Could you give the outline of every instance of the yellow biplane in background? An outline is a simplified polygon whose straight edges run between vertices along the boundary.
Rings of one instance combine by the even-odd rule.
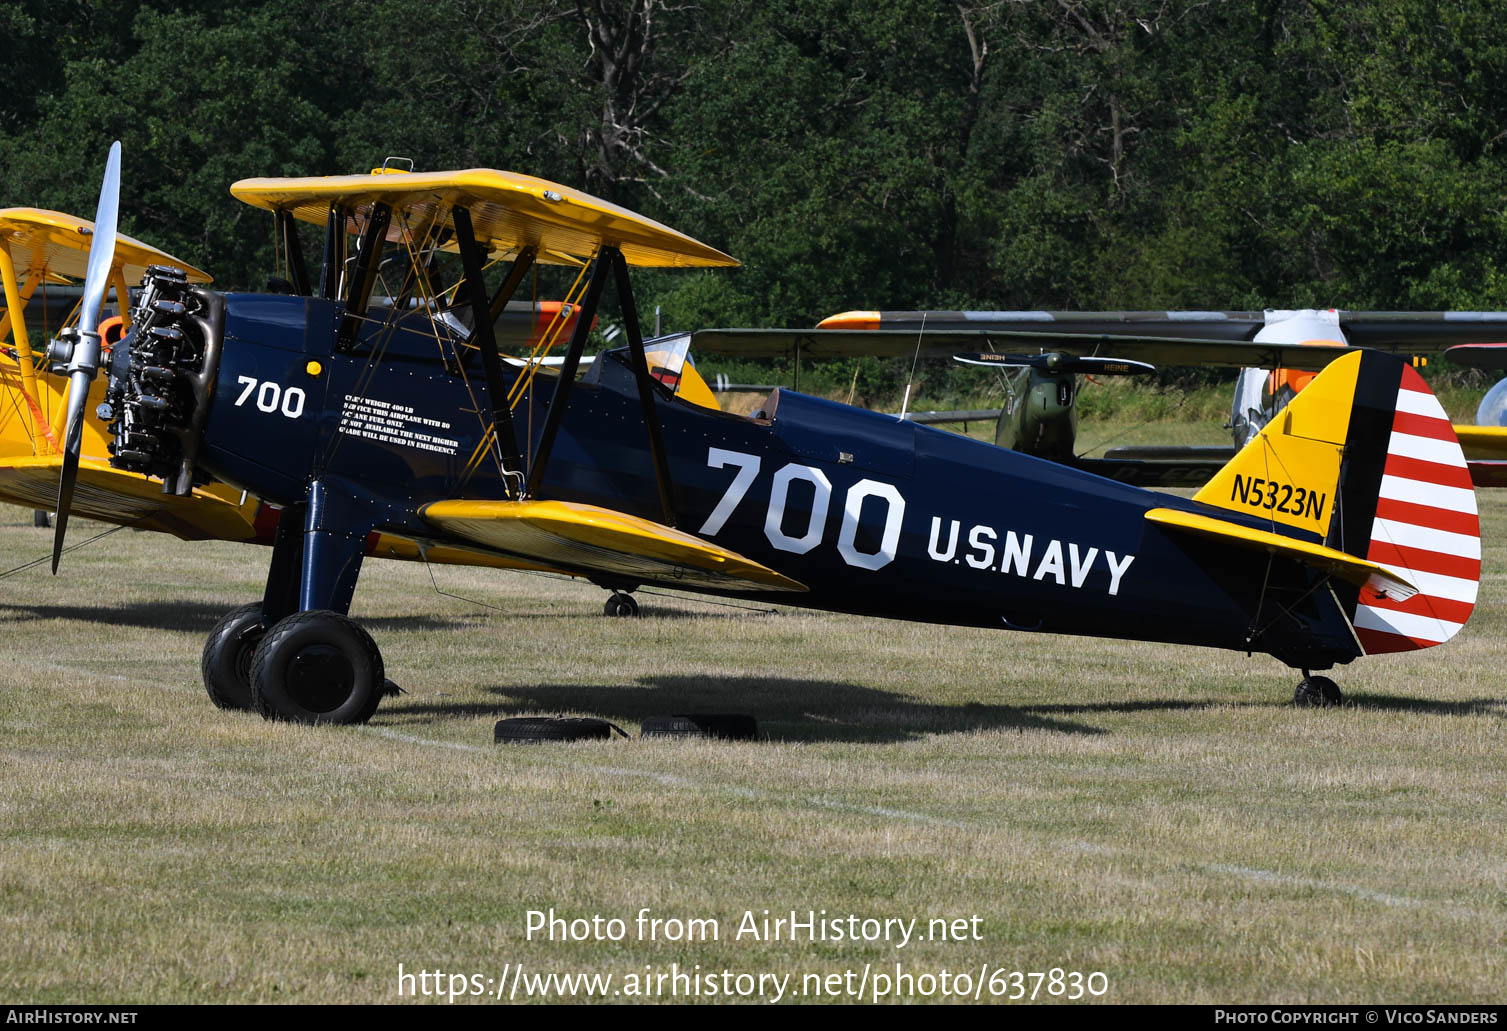
[[[29,311],[44,308],[48,287],[72,285],[84,279],[95,228],[93,222],[70,214],[33,208],[0,209],[0,278],[3,282],[5,307],[0,326],[0,500],[45,512],[56,506],[68,388],[68,377],[50,372],[46,339],[77,319],[77,309],[58,327],[42,324],[44,336],[39,346],[34,345],[26,322]],[[162,494],[162,485],[143,476],[109,467],[108,439],[94,411],[104,396],[104,382],[94,382],[86,409],[75,511],[90,518],[171,533],[186,539],[254,540],[257,501],[222,484],[204,485],[183,496]],[[180,267],[191,282],[210,283],[210,275],[148,244],[117,233],[114,257],[108,275],[120,314],[100,324],[105,348],[114,344],[131,327],[128,282],[140,280],[150,266]]]

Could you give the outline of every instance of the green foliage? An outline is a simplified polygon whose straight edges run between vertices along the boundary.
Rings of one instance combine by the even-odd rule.
[[[645,314],[662,305],[667,330],[721,324],[804,326],[849,308],[1507,308],[1506,53],[1488,0],[1339,3],[1328,0],[1221,0],[1196,6],[1109,0],[934,3],[930,0],[376,0],[357,6],[302,0],[103,2],[21,0],[0,11],[0,37],[10,58],[0,75],[0,203],[92,211],[98,161],[111,137],[125,142],[124,228],[212,271],[224,287],[256,287],[272,268],[270,221],[228,198],[227,184],[244,176],[360,172],[397,153],[425,168],[497,166],[558,179],[637,209],[741,257],[733,272],[649,274],[640,283]],[[867,362],[808,373],[844,396],[894,396],[909,376],[909,362]],[[957,371],[923,362],[916,387],[941,398],[971,391]]]

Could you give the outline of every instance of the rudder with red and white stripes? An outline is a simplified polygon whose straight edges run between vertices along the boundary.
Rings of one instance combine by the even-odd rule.
[[[1466,460],[1444,409],[1414,368],[1403,367],[1365,557],[1401,573],[1419,589],[1417,594],[1403,601],[1362,590],[1352,617],[1357,637],[1367,654],[1420,649],[1440,644],[1454,637],[1469,619],[1476,600],[1481,570],[1480,531],[1476,500]]]

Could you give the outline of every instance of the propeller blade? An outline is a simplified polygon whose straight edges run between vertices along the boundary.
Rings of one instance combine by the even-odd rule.
[[[70,420],[70,430],[66,436],[58,494],[51,565],[52,574],[56,575],[63,548],[67,525],[78,472],[81,443],[82,420],[75,423]],[[89,380],[84,377],[83,390],[87,392]],[[78,390],[76,377],[72,390]]]
[[[100,311],[108,288],[109,273],[113,262],[117,234],[121,155],[121,142],[115,141],[111,146],[102,183],[90,246],[79,326],[68,365],[70,380],[62,469],[59,484],[54,540],[51,565],[55,575],[59,566],[80,459],[82,427],[90,386],[98,369],[101,348],[97,331]],[[129,304],[128,298],[118,298],[120,305]]]

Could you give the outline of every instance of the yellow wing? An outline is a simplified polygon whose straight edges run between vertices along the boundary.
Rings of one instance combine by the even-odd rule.
[[[439,529],[485,546],[583,574],[608,574],[638,581],[726,591],[804,591],[808,588],[750,559],[672,528],[620,512],[589,505],[554,501],[447,500],[428,504],[420,514]]]
[[[70,214],[35,208],[0,208],[0,239],[9,249],[18,273],[24,275],[29,269],[45,270],[51,282],[58,282],[58,276],[81,280],[85,276],[94,227],[93,222]],[[163,251],[122,234],[118,234],[114,262],[128,280],[135,281],[142,277],[147,266],[154,264],[170,265],[184,270],[190,282],[207,283],[212,281],[208,274]]]
[[[1497,458],[1507,455],[1507,427],[1467,425],[1455,425],[1453,428],[1461,445],[1466,451],[1467,457],[1487,456]]]
[[[563,185],[517,173],[488,169],[296,178],[253,178],[232,184],[231,193],[243,202],[273,211],[287,211],[302,221],[325,225],[331,204],[347,208],[349,232],[358,232],[362,215],[375,203],[387,204],[394,210],[387,241],[402,242],[405,233],[416,240],[440,223],[449,226],[449,209],[457,205],[470,211],[477,242],[489,253],[516,251],[531,244],[539,249],[538,261],[575,265],[604,245],[619,248],[631,265],[655,267],[706,267],[738,265],[734,258],[644,216]]]
[[[221,483],[194,489],[192,496],[164,495],[161,484],[142,475],[114,469],[96,459],[83,459],[80,464],[72,511],[74,515],[169,533],[186,540],[218,539],[241,541],[255,539],[254,517],[258,501]],[[62,455],[0,459],[0,501],[35,509],[50,510],[56,505]]]

